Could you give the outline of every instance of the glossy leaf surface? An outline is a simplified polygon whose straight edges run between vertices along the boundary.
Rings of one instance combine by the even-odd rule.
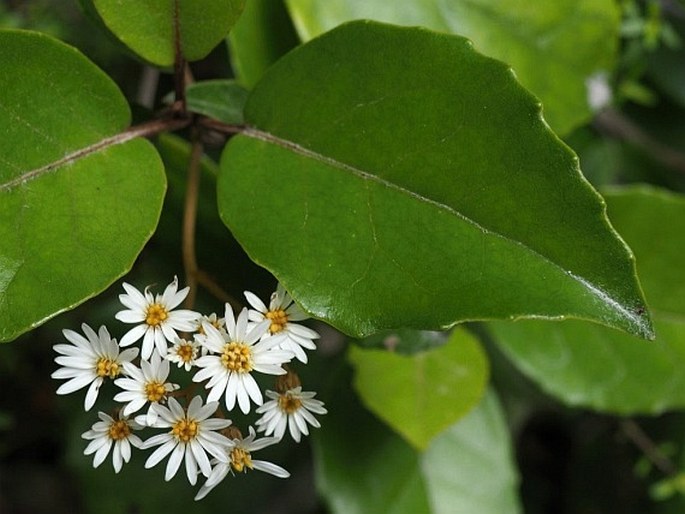
[[[36,33],[0,31],[0,58],[4,71],[0,78],[0,223],[0,340],[10,340],[58,313],[71,307],[100,292],[128,270],[156,226],[165,189],[163,167],[155,150],[147,141],[117,136],[128,127],[130,114],[126,100],[109,78],[73,48]]]
[[[523,321],[515,323],[493,323],[489,325],[501,348],[517,366],[551,394],[567,403],[618,413],[656,413],[685,406],[685,269],[682,264],[685,251],[685,197],[644,187],[613,191],[606,194],[611,219],[634,250],[650,308],[653,314],[657,339],[648,343],[616,331],[580,322],[553,323],[534,321]]]
[[[474,52],[467,41],[459,37],[368,22],[352,22],[291,52],[271,68],[247,100],[246,122],[255,127],[232,139],[222,157],[218,189],[221,217],[254,260],[274,273],[305,309],[355,337],[399,326],[426,329],[446,327],[463,320],[526,317],[574,317],[590,319],[648,337],[652,333],[628,249],[609,225],[602,200],[581,175],[575,155],[543,124],[536,100],[518,84],[505,65]]]
[[[356,346],[350,347],[349,359],[355,370],[355,388],[366,406],[418,449],[425,449],[434,437],[467,413],[481,400],[488,378],[487,360],[477,340],[463,329],[455,329],[446,342],[436,348],[411,355],[405,355],[386,350],[362,349]],[[409,347],[415,342],[410,340],[402,343]],[[411,338],[411,334],[404,333],[403,338]],[[387,338],[398,337],[388,333]]]
[[[326,420],[326,428],[317,433],[315,440],[315,452],[318,488],[334,514],[363,514],[371,512],[418,514],[514,514],[520,512],[516,490],[518,478],[514,468],[509,436],[503,416],[495,396],[491,393],[486,395],[476,409],[437,437],[425,452],[417,452],[352,401],[333,405]]]
[[[92,0],[98,13],[108,28],[133,51],[148,61],[161,66],[172,66],[175,58],[175,27],[178,22],[180,40],[180,45],[184,58],[191,61],[203,58],[224,39],[240,15],[245,5],[245,0]]]
[[[611,70],[618,44],[619,8],[613,0],[559,0],[552,2],[545,0],[524,1],[520,0],[408,0],[398,3],[381,0],[286,0],[296,27],[303,40],[307,40],[347,21],[363,18],[410,26],[419,25],[439,31],[465,36],[472,40],[479,51],[508,63],[513,67],[521,82],[542,100],[546,119],[558,133],[565,134],[591,117],[586,85],[588,78],[597,72]]]

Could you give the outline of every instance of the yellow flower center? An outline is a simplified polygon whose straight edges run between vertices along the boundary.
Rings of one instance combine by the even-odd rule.
[[[252,371],[251,350],[247,344],[233,341],[224,345],[223,351],[221,357],[222,365],[230,371],[233,371],[239,373],[248,373]]]
[[[253,469],[253,466],[250,453],[241,448],[237,447],[232,450],[230,455],[231,461],[231,465],[234,470],[238,472],[247,471],[245,468]]]
[[[195,351],[194,347],[190,344],[181,344],[178,348],[176,352],[180,359],[185,363],[191,362],[195,355]]]
[[[114,378],[119,375],[120,371],[120,366],[118,362],[108,358],[102,357],[97,360],[96,366],[96,373],[98,377],[103,377],[107,376],[110,378]]]
[[[124,439],[128,438],[131,432],[130,426],[126,421],[122,420],[118,420],[111,424],[109,428],[108,434],[111,439],[115,441]]]
[[[271,325],[269,326],[269,330],[271,334],[275,334],[283,330],[285,326],[288,321],[288,317],[284,310],[279,309],[277,310],[271,310],[266,313],[265,317],[271,321]]]
[[[155,382],[147,382],[144,387],[146,398],[151,402],[159,402],[166,396],[166,391],[165,387],[163,383]]]
[[[148,306],[146,314],[145,322],[149,325],[155,327],[159,325],[163,322],[168,318],[169,313],[165,306],[158,303],[155,303]]]
[[[290,392],[280,395],[278,399],[278,405],[280,409],[288,414],[292,414],[302,407],[302,402],[300,398],[292,396]]]
[[[185,418],[176,422],[173,426],[172,430],[172,434],[178,439],[184,442],[187,442],[196,437],[199,428],[199,424],[194,420]]]

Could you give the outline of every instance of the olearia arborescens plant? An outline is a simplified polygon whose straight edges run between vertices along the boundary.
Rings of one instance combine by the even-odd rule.
[[[166,460],[167,481],[183,466],[191,485],[203,475],[198,500],[230,475],[256,469],[284,479],[288,471],[251,455],[287,437],[299,443],[327,410],[313,391],[304,390],[297,369],[307,364],[323,338],[299,321],[313,318],[358,341],[347,352],[354,390],[365,406],[394,430],[383,432],[354,401],[327,402],[328,417],[371,426],[370,434],[385,433],[393,457],[414,467],[425,497],[438,497],[431,478],[442,457],[462,448],[462,430],[499,440],[497,460],[506,471],[494,486],[515,497],[515,478],[502,413],[488,388],[489,362],[480,339],[491,338],[519,368],[561,401],[621,414],[650,413],[685,404],[682,388],[672,387],[662,394],[626,394],[626,376],[640,375],[645,361],[659,369],[681,330],[659,312],[681,313],[682,305],[656,301],[654,324],[636,270],[636,256],[651,254],[633,212],[663,228],[682,209],[679,200],[647,191],[597,191],[582,174],[576,153],[560,138],[593,118],[608,120],[620,19],[615,1],[535,3],[535,10],[494,1],[486,17],[469,2],[455,1],[436,18],[407,19],[404,10],[380,9],[382,21],[349,20],[331,5],[355,1],[163,0],[152,2],[81,0],[86,13],[144,63],[147,74],[172,73],[173,92],[158,91],[149,118],[133,125],[130,103],[112,79],[76,49],[37,31],[0,30],[0,339],[10,341],[98,294],[127,274],[156,229],[182,210],[182,220],[175,219],[186,288],[175,278],[161,293],[124,283],[115,325],[63,330],[67,343],[55,344],[59,395],[86,389],[84,408],[94,409],[104,382],[113,382],[115,411],[98,410],[99,419],[83,436],[96,468],[111,455],[117,473],[136,451],[148,451],[145,468]],[[268,302],[247,291],[242,310],[226,291],[238,289],[222,254],[207,266],[201,237],[230,240],[228,230],[250,260],[272,274],[279,285]],[[353,432],[336,420],[320,431],[318,459],[329,464],[320,490],[335,504],[340,456],[349,453],[327,451],[332,443],[343,446]],[[191,65],[228,40],[231,80],[194,80]],[[680,284],[644,266],[648,296],[665,298],[664,284]],[[655,324],[676,338],[662,346],[636,346],[635,338],[653,339]],[[196,311],[200,290],[221,301],[223,314]],[[602,356],[623,355],[627,372],[605,373],[615,362]],[[509,23],[532,42],[500,31]],[[583,32],[561,20],[588,20]],[[285,36],[268,24],[286,18]],[[454,325],[484,321],[474,332]],[[423,1],[406,12],[432,12]],[[604,353],[577,344],[595,340]],[[655,372],[649,391],[659,389],[661,375]],[[275,378],[274,390],[263,390],[262,380]],[[168,257],[152,254],[152,269]]]

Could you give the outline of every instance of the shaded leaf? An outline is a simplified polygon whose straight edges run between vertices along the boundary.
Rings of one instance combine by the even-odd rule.
[[[425,452],[416,452],[400,438],[388,430],[353,400],[341,394],[330,406],[325,427],[315,434],[315,457],[318,489],[334,514],[364,514],[371,512],[419,514],[512,514],[520,512],[517,490],[517,474],[514,468],[509,436],[499,405],[494,395],[490,392],[470,414],[438,436]]]
[[[366,406],[418,449],[425,449],[435,436],[469,412],[482,398],[488,378],[487,360],[478,341],[463,329],[455,329],[445,343],[439,347],[409,356],[385,350],[364,350],[354,346],[350,347],[349,359],[355,370],[354,386]],[[406,341],[406,346],[411,346],[412,341]],[[404,339],[411,335],[404,333]]]
[[[181,48],[184,58],[191,61],[202,59],[224,39],[239,17],[245,5],[245,0],[147,0],[142,2],[137,0],[91,0],[99,15],[110,30],[133,51],[148,61],[160,66],[172,66],[175,59],[175,18],[178,13]]]
[[[266,69],[288,51],[298,45],[299,41],[282,0],[251,0],[247,4],[244,12],[229,35],[229,50],[234,71],[241,84],[251,89],[259,81]]]
[[[522,2],[518,0],[502,0],[495,2],[488,0],[405,0],[400,5],[382,0],[286,0],[298,32],[303,40],[307,40],[347,21],[363,18],[410,26],[420,25],[439,31],[465,36],[472,40],[479,51],[508,63],[513,67],[522,84],[536,94],[544,103],[545,117],[555,131],[562,134],[590,119],[592,113],[587,98],[586,84],[589,77],[598,72],[612,70],[617,49],[620,16],[617,4],[611,0],[559,0],[552,2],[541,0]]]
[[[0,227],[0,340],[10,340],[64,310],[69,309],[100,292],[128,270],[156,226],[165,190],[163,167],[155,150],[148,142],[128,135],[118,136],[129,124],[130,113],[124,97],[109,78],[73,48],[38,33],[6,31],[0,33],[0,60],[4,66],[0,78],[0,217],[4,220]]]
[[[567,403],[618,413],[656,413],[685,406],[685,270],[682,265],[682,257],[685,252],[685,197],[646,187],[633,187],[611,190],[606,195],[611,218],[634,250],[655,325],[657,339],[647,344],[631,336],[598,326],[577,322],[554,323],[534,321],[488,324],[501,348],[521,370],[542,386],[546,391]]]
[[[187,87],[186,94],[187,108],[193,112],[205,115],[228,124],[243,124],[243,111],[248,92],[234,81],[230,80],[209,80],[191,84]]]
[[[526,317],[574,317],[590,319],[648,337],[652,334],[629,252],[607,221],[602,200],[581,175],[575,155],[553,135],[541,119],[537,102],[518,83],[505,65],[476,53],[464,38],[368,22],[352,22],[294,50],[273,66],[249,97],[245,121],[253,127],[230,141],[222,157],[218,189],[221,217],[254,261],[272,271],[307,311],[357,338],[396,326],[436,330],[464,320]]]
[[[422,469],[433,514],[513,514],[521,511],[517,493],[518,487],[518,475],[515,466],[509,431],[496,395],[491,390],[476,408],[460,421],[438,436],[422,456]]]

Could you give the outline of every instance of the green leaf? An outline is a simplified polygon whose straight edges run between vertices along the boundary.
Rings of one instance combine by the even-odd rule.
[[[482,398],[488,378],[488,363],[479,342],[464,329],[455,329],[446,343],[437,348],[408,356],[385,350],[361,349],[355,346],[350,346],[349,359],[356,371],[354,386],[366,406],[418,449],[425,449],[435,436],[469,412]],[[420,335],[416,333],[415,338],[420,339]],[[407,346],[413,341],[406,341]]]
[[[531,317],[575,317],[592,320],[648,337],[652,332],[636,279],[632,255],[608,223],[601,198],[581,175],[576,157],[540,119],[538,102],[517,83],[507,66],[476,53],[464,38],[368,22],[351,22],[293,51],[271,68],[247,100],[246,120],[252,127],[230,141],[222,157],[218,188],[221,217],[254,261],[272,271],[306,310],[358,339],[380,330],[401,327],[437,330],[465,320]]]
[[[451,427],[437,438],[422,456],[422,468],[433,512],[437,514],[512,514],[522,512],[517,495],[518,477],[515,468],[509,430],[495,393],[491,392],[483,398],[479,406],[458,423]]]
[[[470,414],[438,436],[425,452],[417,452],[359,407],[353,399],[345,398],[330,406],[323,428],[315,434],[315,456],[318,490],[327,501],[333,514],[365,514],[371,512],[419,514],[512,514],[520,512],[517,490],[517,475],[514,467],[508,430],[495,395],[490,392]]]
[[[205,115],[228,124],[240,124],[244,123],[243,112],[248,93],[242,86],[231,80],[209,80],[195,83],[188,86],[186,93],[187,108],[193,112]]]
[[[185,59],[190,61],[202,59],[224,39],[239,17],[245,5],[245,0],[91,0],[105,24],[120,40],[136,53],[148,61],[160,66],[172,66],[175,59],[175,25],[178,20],[181,50]]]
[[[282,0],[252,0],[247,4],[244,12],[229,35],[229,50],[234,71],[240,82],[250,89],[259,81],[266,69],[280,57],[299,43],[298,39]]]
[[[542,99],[546,119],[556,132],[565,134],[589,119],[592,113],[587,99],[586,82],[594,73],[612,70],[617,49],[620,14],[618,6],[613,0],[536,0],[523,2],[519,0],[502,0],[495,2],[488,0],[405,0],[400,5],[382,0],[286,0],[297,30],[303,40],[307,40],[347,21],[363,18],[410,26],[421,25],[434,30],[466,36],[472,40],[479,51],[512,65],[521,83]]]
[[[64,310],[69,309],[100,292],[128,270],[156,226],[165,190],[165,179],[161,162],[151,143],[122,132],[129,124],[130,114],[126,100],[109,78],[73,48],[40,34],[4,30],[0,35],[0,62],[4,63],[0,81],[0,216],[3,220],[0,229],[0,340],[10,340]]]
[[[685,197],[645,187],[610,190],[606,196],[611,218],[634,250],[655,325],[657,340],[647,344],[627,335],[601,327],[577,322],[554,323],[531,321],[513,323],[490,323],[490,328],[501,348],[521,370],[537,382],[549,393],[569,404],[590,407],[600,410],[625,414],[640,413],[656,413],[685,406],[685,270],[682,265],[685,248],[683,237],[685,230]]]

